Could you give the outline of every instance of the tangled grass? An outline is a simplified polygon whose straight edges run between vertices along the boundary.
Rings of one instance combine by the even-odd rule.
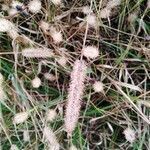
[[[68,149],[73,150],[77,149],[86,150],[128,150],[132,149],[137,150],[150,150],[150,42],[150,1],[148,0],[77,0],[73,1],[67,0],[20,0],[16,1],[8,0],[1,0],[0,3],[0,145],[2,150],[30,150],[34,149],[43,150],[66,150]],[[74,62],[85,62],[86,69],[80,65],[76,66]],[[67,136],[66,128],[71,130],[70,136]]]

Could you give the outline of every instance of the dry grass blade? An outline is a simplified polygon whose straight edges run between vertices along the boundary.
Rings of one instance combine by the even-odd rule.
[[[150,134],[149,130],[150,126],[150,115],[149,111],[150,107],[150,42],[149,16],[150,0],[93,0],[89,1],[53,0],[0,0],[0,84],[0,149],[40,149],[57,150],[102,149],[110,150],[113,149],[127,150],[132,149],[146,150],[150,149]]]
[[[113,83],[118,90],[129,102],[134,108],[138,113],[140,117],[141,115],[141,117],[146,123],[150,124],[150,121],[142,112],[134,103],[126,93],[115,83],[113,81]]]
[[[120,82],[115,82],[116,84],[121,86],[126,87],[133,90],[137,91],[142,92],[142,89],[137,86],[131,84]]]

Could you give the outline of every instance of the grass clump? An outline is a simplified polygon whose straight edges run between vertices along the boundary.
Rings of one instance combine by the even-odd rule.
[[[64,150],[68,149],[73,150],[79,149],[84,150],[90,149],[94,150],[131,149],[140,150],[144,149],[149,150],[150,132],[149,134],[150,120],[149,113],[150,103],[149,99],[150,95],[150,46],[149,42],[150,38],[150,26],[149,17],[150,11],[149,0],[126,1],[124,0],[101,0],[81,1],[77,0],[73,1],[65,0],[31,0],[27,1],[21,0],[2,0],[0,3],[0,105],[0,138],[1,145],[0,149],[4,150],[13,149],[25,150],[39,149]]]

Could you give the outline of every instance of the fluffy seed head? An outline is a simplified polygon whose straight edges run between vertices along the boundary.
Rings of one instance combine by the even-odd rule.
[[[96,16],[93,14],[91,14],[87,16],[86,20],[90,27],[96,27]]]
[[[121,4],[121,0],[110,0],[107,5],[106,7],[111,9]]]
[[[83,55],[88,58],[94,59],[94,58],[98,57],[99,53],[98,48],[94,46],[85,46],[82,50]]]
[[[50,51],[52,50],[40,48],[26,48],[22,50],[22,54],[24,57],[33,58],[43,58],[52,57],[53,55],[54,54]]]
[[[127,128],[123,131],[123,132],[127,141],[130,141],[128,142],[133,143],[135,140],[135,131],[129,127]]]
[[[59,64],[64,67],[65,67],[67,62],[67,58],[63,56],[61,57],[56,59],[56,60],[58,63]]]
[[[50,150],[59,150],[59,146],[60,147],[56,137],[54,133],[51,128],[47,127],[46,126],[43,130],[43,136],[46,141],[48,144]]]
[[[12,145],[11,146],[10,150],[19,150],[17,146],[14,144]]]
[[[52,81],[58,80],[57,79],[57,77],[50,73],[45,73],[44,76],[47,80]]]
[[[44,21],[40,21],[40,27],[45,34],[48,34],[49,27],[49,23],[48,23]]]
[[[12,8],[8,10],[8,14],[11,16],[13,16],[18,13],[16,9]]]
[[[48,150],[60,150],[60,145],[59,144],[55,145],[50,145],[49,143],[48,148]]]
[[[82,8],[82,12],[85,14],[89,14],[93,12],[92,11],[89,6],[85,6]]]
[[[46,120],[51,122],[52,121],[56,118],[57,114],[55,110],[53,109],[51,109],[47,111],[46,116]]]
[[[104,88],[103,87],[103,83],[99,81],[96,81],[93,85],[94,91],[97,92],[103,92]]]
[[[52,27],[50,28],[51,36],[53,39],[54,43],[58,44],[63,41],[63,37],[61,31],[58,32],[54,27]]]
[[[148,0],[147,3],[147,7],[150,8],[150,0]]]
[[[106,7],[104,8],[100,11],[99,17],[102,18],[109,18],[111,13],[111,10]]]
[[[26,142],[30,141],[29,131],[28,130],[24,130],[23,132],[23,136],[24,142]]]
[[[75,147],[77,146],[71,145],[69,149],[70,150],[79,150]]]
[[[54,5],[61,5],[62,4],[62,0],[51,0]]]
[[[13,123],[15,124],[19,124],[25,122],[28,118],[28,113],[26,112],[22,112],[15,114],[15,115],[13,119]]]
[[[40,78],[36,77],[31,81],[33,82],[31,82],[33,87],[35,88],[39,88],[41,86],[41,82]]]
[[[28,7],[29,11],[32,13],[37,13],[41,10],[42,6],[41,5],[41,1],[39,0],[33,0],[29,2]]]
[[[19,35],[16,29],[11,29],[13,30],[10,30],[7,32],[8,36],[12,39],[16,39]]]
[[[71,79],[68,92],[67,105],[66,105],[65,122],[65,127],[66,131],[68,134],[68,136],[71,136],[74,129],[75,129],[77,121],[78,121],[80,111],[82,95],[83,95],[84,85],[85,76],[86,66],[84,61],[80,60],[76,60],[73,66],[73,71],[71,73]]]
[[[0,18],[0,32],[6,32],[12,29],[14,26],[11,22],[3,18]]]
[[[63,41],[62,35],[61,32],[54,32],[53,34],[52,32],[52,37],[55,43],[59,43]]]

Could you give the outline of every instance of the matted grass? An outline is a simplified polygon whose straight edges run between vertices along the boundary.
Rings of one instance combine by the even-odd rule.
[[[49,143],[43,138],[43,130],[46,125],[52,129],[62,150],[69,149],[70,145],[75,145],[78,149],[85,150],[131,150],[150,150],[150,62],[150,45],[149,41],[150,33],[150,9],[148,6],[148,0],[121,0],[120,4],[111,9],[110,15],[104,19],[100,17],[101,10],[107,6],[109,0],[90,0],[86,1],[76,0],[74,1],[64,0],[61,5],[55,5],[49,0],[42,0],[42,9],[37,13],[31,13],[27,9],[29,1],[19,1],[24,3],[25,8],[13,15],[9,15],[8,10],[4,10],[5,6],[11,8],[11,0],[2,0],[0,3],[0,17],[4,17],[13,23],[18,30],[18,37],[13,39],[5,32],[0,32],[0,71],[4,78],[2,88],[5,93],[5,98],[1,98],[0,103],[0,149],[7,150],[16,145],[19,150],[32,150],[36,149],[41,150],[49,149]],[[87,66],[84,92],[81,102],[81,110],[77,125],[71,137],[68,138],[64,126],[64,121],[68,91],[73,63],[81,57],[82,48],[87,45],[98,47],[99,52],[99,56],[93,59],[90,59],[83,56]],[[47,48],[54,52],[54,56],[49,58],[27,58],[22,56],[22,50],[29,47],[38,47]],[[61,42],[55,43],[50,31],[44,32],[39,25],[42,20],[49,23],[49,27],[54,27],[61,32],[63,39]],[[86,17],[91,14],[84,14],[81,9],[85,6],[89,6],[96,18],[96,23],[91,27],[86,21]],[[13,119],[16,114],[23,111],[28,112],[28,118],[25,122],[18,124],[14,124]],[[46,122],[46,112],[50,109],[54,109],[57,113],[57,117],[51,122]],[[97,81],[101,81],[104,86],[104,91],[100,92],[95,92],[92,85]],[[34,88],[31,81],[37,76],[41,81],[39,88]],[[44,73],[50,73],[54,75],[55,79],[51,82],[44,77]],[[30,137],[29,141],[25,141],[23,135],[24,131],[28,132]],[[127,128],[131,129],[134,133],[128,133],[129,137],[126,137],[124,133]],[[64,56],[67,62],[65,65],[64,60],[57,61]],[[64,47],[67,50],[59,50]],[[24,36],[28,37],[28,41]]]

